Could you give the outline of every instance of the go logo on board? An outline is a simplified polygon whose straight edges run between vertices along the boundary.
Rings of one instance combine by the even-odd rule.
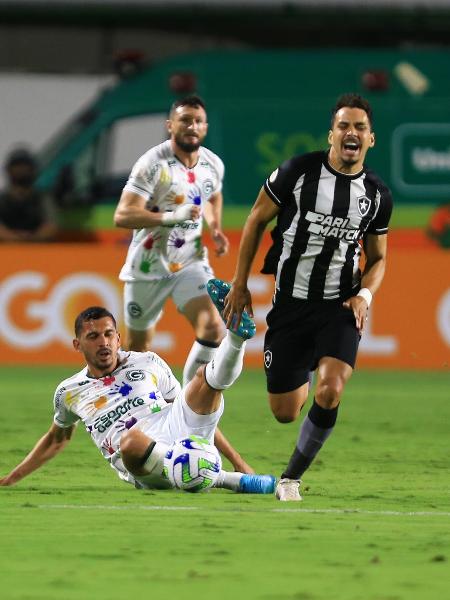
[[[2,281],[0,287],[0,321],[2,325],[0,331],[0,336],[13,347],[24,349],[35,349],[56,341],[60,342],[68,347],[72,347],[73,331],[73,324],[67,321],[67,314],[78,296],[84,294],[94,294],[98,299],[97,303],[106,307],[115,315],[119,315],[121,311],[121,300],[119,290],[110,279],[97,273],[81,272],[65,276],[58,280],[53,287],[49,288],[49,279],[46,274],[38,271],[24,271],[9,276]],[[19,299],[33,294],[44,293],[44,300],[28,299],[24,311],[24,318],[14,319],[12,315],[12,308]],[[38,325],[30,329],[29,322],[35,323]]]

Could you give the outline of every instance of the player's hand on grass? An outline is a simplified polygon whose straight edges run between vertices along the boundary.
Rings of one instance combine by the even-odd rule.
[[[15,484],[18,480],[20,478],[15,477],[12,473],[0,478],[0,486],[11,486]]]
[[[360,333],[362,333],[366,322],[368,317],[368,306],[366,301],[363,297],[359,296],[354,296],[343,302],[343,306],[353,312],[355,318],[356,326]]]
[[[252,298],[250,292],[246,286],[242,287],[234,283],[224,301],[224,307],[223,316],[226,321],[226,327],[232,330],[236,330],[239,326],[243,311],[247,310],[248,314],[253,318]]]

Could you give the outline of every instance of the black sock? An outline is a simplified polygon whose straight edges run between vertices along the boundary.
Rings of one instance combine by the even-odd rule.
[[[202,339],[198,338],[196,338],[196,341],[200,344],[206,347],[213,348],[218,348],[220,344],[220,342],[215,342]]]
[[[281,477],[292,479],[299,479],[308,468],[332,431],[337,418],[338,406],[332,409],[324,409],[317,404],[315,400],[301,426],[298,441],[287,466]]]

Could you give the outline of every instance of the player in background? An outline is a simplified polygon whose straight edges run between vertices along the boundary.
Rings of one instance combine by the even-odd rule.
[[[347,94],[339,98],[333,110],[328,140],[330,149],[294,157],[284,163],[269,176],[260,192],[244,227],[232,288],[225,301],[224,315],[228,326],[239,320],[244,309],[253,317],[251,296],[247,286],[251,266],[265,228],[276,217],[276,226],[272,233],[273,244],[266,257],[263,272],[275,274],[275,293],[272,308],[267,316],[268,329],[265,336],[264,361],[270,407],[276,419],[283,424],[297,419],[308,395],[308,377],[310,370],[316,370],[316,383],[313,403],[303,421],[293,453],[277,485],[276,496],[280,501],[300,501],[300,479],[334,429],[343,390],[353,371],[360,339],[372,298],[380,286],[385,272],[388,225],[392,209],[391,194],[377,175],[364,166],[365,154],[376,143],[372,125],[372,111],[368,102],[357,94]],[[365,265],[362,274],[359,266],[362,249],[365,255]]]
[[[195,339],[183,369],[183,386],[191,380],[199,366],[211,361],[224,334],[223,324],[206,291],[206,283],[213,275],[202,239],[202,225],[205,220],[214,243],[217,256],[226,256],[230,244],[222,230],[222,185],[224,165],[218,156],[201,145],[207,133],[208,125],[204,102],[197,96],[188,96],[173,103],[167,120],[168,140],[148,150],[134,165],[115,212],[114,221],[117,226],[134,230],[126,260],[119,277],[124,283],[124,312],[128,349],[136,351],[150,350],[157,323],[162,315],[164,305],[170,297],[192,326],[195,334]],[[253,473],[252,469],[218,429],[214,443],[238,471]]]
[[[81,371],[59,384],[54,395],[54,420],[48,431],[37,443],[28,455],[7,475],[0,479],[0,486],[13,485],[40,467],[66,447],[81,420],[94,443],[120,478],[140,488],[168,488],[170,484],[163,474],[164,455],[175,440],[194,435],[206,438],[211,443],[224,406],[222,391],[232,385],[241,372],[246,340],[255,334],[254,322],[244,313],[242,326],[235,333],[227,332],[218,349],[213,363],[200,367],[194,377],[185,388],[181,387],[167,364],[153,352],[134,352],[120,350],[120,338],[113,315],[102,307],[90,307],[78,315],[75,324],[74,348],[82,354],[87,364]],[[273,493],[275,478],[269,475],[256,475],[222,471],[216,486],[244,493]],[[209,285],[213,295],[219,295],[213,280]]]

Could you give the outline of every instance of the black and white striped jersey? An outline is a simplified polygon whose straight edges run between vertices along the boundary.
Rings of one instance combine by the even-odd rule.
[[[359,288],[361,275],[359,264],[361,252],[361,242],[366,234],[382,235],[387,233],[392,207],[391,193],[375,173],[364,167],[358,174],[346,175],[335,170],[328,164],[328,152],[321,151],[295,157],[285,162],[271,174],[264,184],[265,191],[280,209],[276,226],[272,233],[274,244],[267,254],[262,272],[276,274],[276,289],[300,299],[314,300],[348,298]]]

